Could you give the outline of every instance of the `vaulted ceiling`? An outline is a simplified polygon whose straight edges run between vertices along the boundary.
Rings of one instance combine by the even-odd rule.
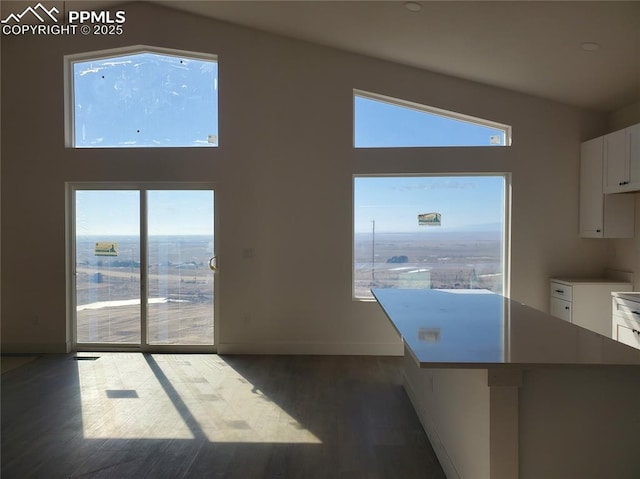
[[[493,1],[419,1],[420,11],[410,11],[404,1],[177,1],[153,1],[174,8],[259,29],[506,88],[594,110],[611,111],[640,101],[640,2],[584,1]],[[594,51],[582,49],[585,43],[600,46]]]
[[[157,0],[152,3],[258,29],[497,86],[599,111],[610,112],[640,101],[640,1],[415,1],[370,1],[289,0],[285,1],[203,1]],[[84,4],[87,8],[124,3],[123,2],[73,2],[75,9]]]

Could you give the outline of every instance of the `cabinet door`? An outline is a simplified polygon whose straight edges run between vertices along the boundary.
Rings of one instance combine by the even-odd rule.
[[[628,169],[628,165],[626,161],[627,145],[626,130],[620,130],[604,136],[604,167],[605,171],[604,184],[604,193],[613,193],[626,191],[626,186],[629,182]]]
[[[580,236],[590,238],[603,238],[603,164],[603,148],[604,140],[602,136],[585,142],[581,144],[580,175],[580,209],[579,214]]]
[[[629,174],[629,190],[640,190],[640,124],[637,124],[625,129],[626,136],[627,159]]]
[[[617,324],[617,335],[616,339],[620,342],[633,347],[640,349],[640,330],[635,329],[623,324]]]
[[[581,144],[580,175],[580,205],[579,218],[580,236],[586,238],[630,238],[634,236],[634,222],[635,200],[632,195],[613,194],[609,195],[603,194],[603,159],[604,137],[599,137]],[[640,138],[634,139],[640,143]]]
[[[551,298],[550,303],[550,313],[551,315],[566,321],[568,322],[572,322],[571,315],[571,302],[563,300],[556,298]]]

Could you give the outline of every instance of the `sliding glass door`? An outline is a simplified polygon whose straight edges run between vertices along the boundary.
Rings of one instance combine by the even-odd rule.
[[[214,199],[214,188],[192,185],[173,189],[122,185],[71,185],[73,228],[73,283],[75,342],[78,348],[90,347],[159,349],[169,347],[209,347],[214,345],[214,288],[215,284]]]

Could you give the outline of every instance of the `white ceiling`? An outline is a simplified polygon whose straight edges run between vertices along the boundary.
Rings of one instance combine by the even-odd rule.
[[[640,101],[640,2],[588,1],[584,2],[534,1],[419,1],[423,9],[415,14],[407,10],[403,1],[154,1],[166,6],[276,33],[523,92],[595,110],[612,111]],[[596,42],[602,47],[596,52],[583,51],[579,46],[584,42]]]
[[[506,88],[586,108],[608,112],[640,101],[640,1],[418,1],[423,9],[415,14],[405,8],[405,1],[332,1],[328,0],[250,1],[200,1],[158,0],[153,3],[271,32]],[[585,51],[580,48],[582,42],[597,42],[601,48],[596,51]],[[111,4],[123,2],[100,2],[77,3]]]

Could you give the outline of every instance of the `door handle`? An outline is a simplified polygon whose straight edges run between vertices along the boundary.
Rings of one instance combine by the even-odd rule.
[[[218,267],[217,266],[217,256],[214,256],[210,258],[208,263],[210,271],[216,272]]]

